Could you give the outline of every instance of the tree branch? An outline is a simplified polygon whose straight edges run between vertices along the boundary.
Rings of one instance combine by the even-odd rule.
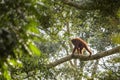
[[[109,50],[97,53],[91,56],[92,57],[81,55],[76,54],[74,55],[69,55],[60,59],[50,63],[45,67],[50,68],[51,68],[56,66],[60,64],[70,60],[73,59],[80,59],[82,61],[95,60],[99,59],[103,57],[108,56],[113,54],[120,53],[120,46],[118,46],[114,48]]]
[[[66,0],[60,0],[61,2],[67,5],[74,7],[78,9],[85,10],[94,10],[99,9],[98,4],[97,7],[94,3],[93,5],[93,2],[88,1],[84,0],[86,1],[83,0],[78,2],[79,1]]]

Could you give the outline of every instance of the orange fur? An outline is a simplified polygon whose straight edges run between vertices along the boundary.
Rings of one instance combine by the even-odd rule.
[[[74,53],[77,49],[78,54],[83,54],[83,52],[82,52],[84,48],[90,53],[90,57],[92,54],[92,53],[90,49],[88,47],[87,43],[83,40],[80,38],[75,38],[70,41],[73,43],[74,47],[72,54],[74,54]]]

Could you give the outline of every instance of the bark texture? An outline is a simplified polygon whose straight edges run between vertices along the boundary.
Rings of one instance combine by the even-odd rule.
[[[51,68],[56,66],[60,64],[70,60],[73,59],[80,59],[82,61],[95,60],[102,58],[106,56],[108,56],[114,54],[120,53],[120,46],[118,46],[114,48],[109,50],[97,53],[91,56],[92,57],[81,55],[76,54],[74,55],[69,55],[62,58],[53,62],[49,63],[47,66],[47,68]]]

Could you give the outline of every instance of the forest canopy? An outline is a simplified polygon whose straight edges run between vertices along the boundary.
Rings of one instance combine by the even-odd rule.
[[[48,79],[55,80],[70,80],[68,79],[75,80],[119,80],[120,78],[120,39],[120,0],[1,0],[0,3],[0,80],[27,80],[25,79],[34,80],[50,80]],[[75,54],[75,57],[71,56],[73,48],[71,41],[71,39],[75,38],[79,37],[87,42],[92,51],[92,56],[88,57],[89,53],[85,51],[83,55],[79,55]]]

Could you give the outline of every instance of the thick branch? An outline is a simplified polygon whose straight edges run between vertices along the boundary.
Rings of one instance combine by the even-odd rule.
[[[72,6],[78,9],[85,10],[95,10],[100,8],[94,4],[93,6],[93,2],[89,2],[85,0],[84,2],[84,0],[79,2],[77,2],[70,0],[61,0],[62,2],[63,3],[67,5]]]
[[[120,53],[120,46],[116,47],[112,49],[102,52],[96,53],[98,54],[93,55],[90,57],[82,55],[75,54],[74,56],[70,55],[67,56],[53,62],[47,65],[47,68],[51,68],[56,66],[60,64],[70,60],[73,59],[80,59],[82,61],[94,60],[99,59],[103,57],[108,56],[113,54]]]

